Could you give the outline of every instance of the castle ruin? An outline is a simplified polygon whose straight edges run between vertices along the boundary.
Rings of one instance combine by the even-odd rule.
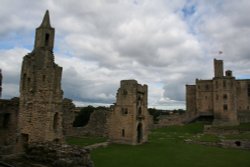
[[[214,59],[214,76],[212,80],[202,80],[196,79],[196,85],[186,85],[186,97],[187,113],[190,119],[190,120],[195,119],[202,116],[209,116],[213,117],[213,125],[236,125],[242,122],[250,122],[250,79],[246,79],[236,80],[231,70],[227,70],[224,75],[223,65],[223,61]]]
[[[119,143],[135,145],[143,143],[148,140],[148,122],[149,116],[147,108],[147,85],[142,85],[138,84],[136,80],[121,80],[120,87],[117,92],[117,100],[114,106],[114,108],[111,112],[109,118],[109,138],[111,142],[115,143]]]
[[[36,30],[35,41],[34,48],[32,52],[24,56],[22,66],[21,72],[20,87],[20,100],[19,109],[18,126],[21,137],[21,141],[22,140],[29,143],[32,142],[59,141],[63,141],[62,124],[62,104],[63,92],[61,89],[61,85],[62,67],[58,66],[54,61],[53,49],[54,45],[54,36],[55,30],[50,24],[49,12],[47,10],[41,24]]]

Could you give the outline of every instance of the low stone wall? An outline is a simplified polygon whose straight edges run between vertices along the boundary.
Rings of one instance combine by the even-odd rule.
[[[167,126],[176,125],[183,125],[183,121],[184,121],[186,117],[185,114],[180,115],[178,114],[175,114],[171,115],[164,115],[160,116],[158,124],[154,124],[154,128],[158,128]]]
[[[186,143],[197,144],[209,146],[212,146],[226,148],[230,148],[243,149],[250,150],[250,141],[242,140],[222,140],[218,142],[211,142],[197,141],[187,140],[185,141]]]
[[[246,123],[250,122],[250,112],[248,111],[239,111],[238,114],[238,119],[240,123]]]
[[[215,125],[215,127],[211,125],[205,125],[204,128],[204,134],[208,134],[219,135],[238,135],[240,133],[239,130],[235,129],[229,129],[221,127],[216,127]]]
[[[76,146],[67,145],[63,145],[52,143],[32,143],[27,146],[26,153],[26,158],[39,163],[44,164],[48,164],[52,166],[53,167],[94,167],[93,163],[90,158],[90,151]]]

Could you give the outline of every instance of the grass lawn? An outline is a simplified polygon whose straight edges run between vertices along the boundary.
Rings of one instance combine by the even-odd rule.
[[[158,129],[153,131],[149,136],[149,142],[145,144],[136,146],[113,144],[105,148],[100,148],[96,149],[91,152],[91,157],[96,167],[164,167],[250,167],[250,151],[241,150],[235,149],[227,149],[191,144],[184,143],[183,140],[191,138],[195,135],[202,132],[203,126],[202,124],[196,124],[192,124],[183,126],[173,126],[165,128]]]
[[[85,146],[91,145],[97,143],[99,143],[107,141],[107,139],[102,137],[67,137],[66,140],[67,143],[72,145]]]

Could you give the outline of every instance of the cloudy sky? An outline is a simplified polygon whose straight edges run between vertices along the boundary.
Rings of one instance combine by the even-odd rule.
[[[0,0],[0,67],[3,72],[3,98],[10,98],[14,96],[19,96],[19,79],[22,57],[33,50],[35,28],[39,26],[47,8],[50,12],[51,24],[56,30],[54,54],[56,63],[63,67],[63,74],[62,85],[65,97],[73,99],[76,105],[108,105],[114,103],[117,89],[119,88],[120,80],[127,79],[136,79],[139,83],[149,85],[149,106],[163,109],[185,108],[185,84],[194,84],[196,78],[203,79],[209,79],[213,77],[213,58],[223,59],[225,69],[232,69],[237,79],[250,78],[250,19],[249,14],[250,0],[90,0],[75,1],[71,0],[43,0],[39,1],[29,0]],[[219,54],[220,50],[224,54]]]

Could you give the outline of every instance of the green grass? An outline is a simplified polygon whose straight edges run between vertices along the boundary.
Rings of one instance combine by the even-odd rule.
[[[107,138],[101,137],[67,137],[66,140],[67,143],[73,145],[84,146],[91,145],[97,143],[99,143],[107,141]]]
[[[159,129],[152,131],[149,137],[149,142],[145,144],[136,146],[113,144],[105,148],[100,148],[96,149],[91,152],[91,157],[96,167],[155,167],[216,167],[250,167],[250,151],[241,150],[235,149],[226,149],[185,143],[183,139],[191,139],[195,136],[198,136],[202,132],[203,124],[192,124],[184,126],[173,126]],[[204,140],[215,140],[210,136],[204,136]]]
[[[241,133],[237,135],[225,135],[225,139],[237,139],[246,140],[250,140],[250,133],[248,132],[244,132],[246,133]]]
[[[219,142],[221,138],[215,135],[209,134],[203,134],[198,136],[197,136],[193,138],[195,140],[205,142]]]

